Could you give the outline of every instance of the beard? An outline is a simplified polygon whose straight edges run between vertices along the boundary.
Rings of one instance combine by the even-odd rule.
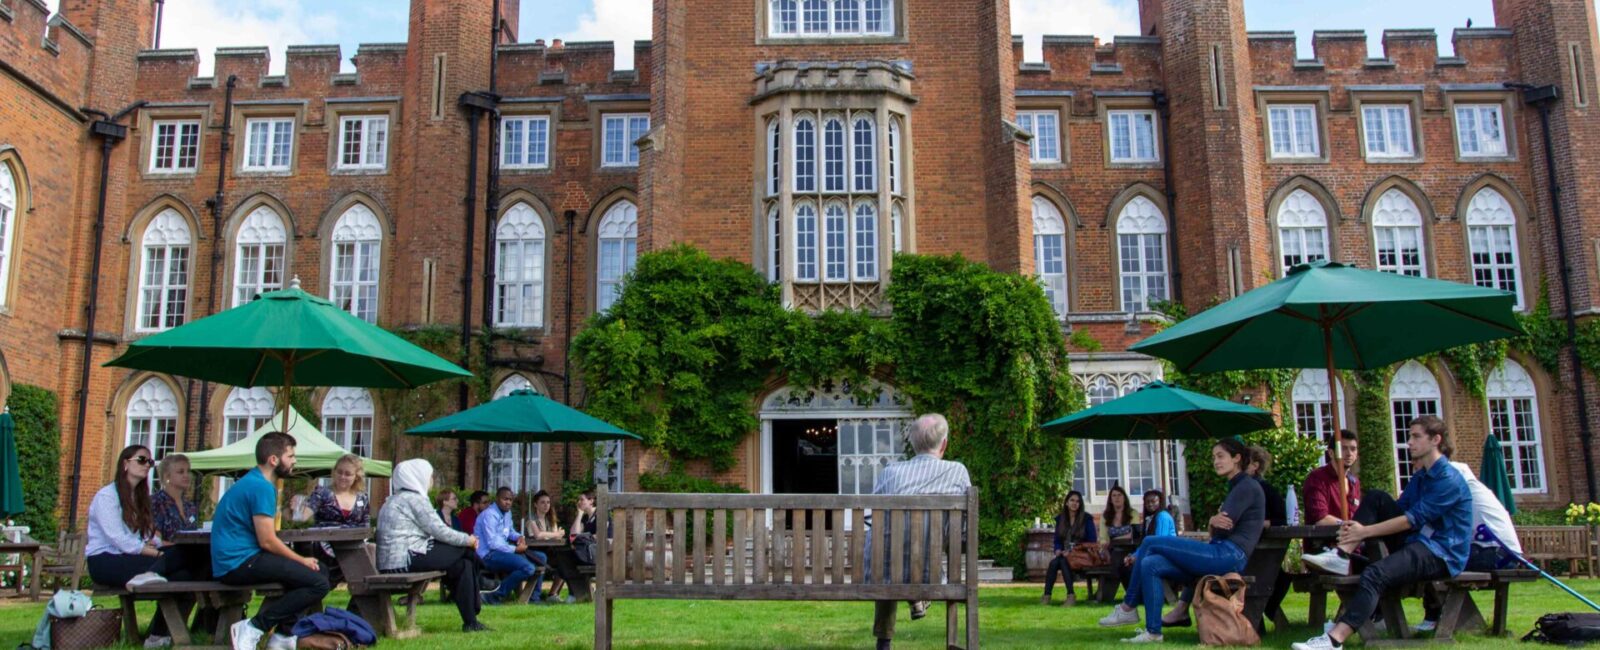
[[[273,478],[280,480],[285,480],[291,478],[293,474],[293,470],[292,466],[287,466],[280,465],[273,468]]]

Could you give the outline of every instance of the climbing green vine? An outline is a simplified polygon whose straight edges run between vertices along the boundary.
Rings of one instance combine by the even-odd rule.
[[[887,296],[889,318],[858,311],[828,311],[812,315],[783,308],[778,290],[746,263],[714,259],[693,247],[679,246],[642,255],[614,307],[595,317],[574,342],[574,358],[588,389],[587,411],[637,433],[670,464],[703,461],[719,472],[733,467],[735,449],[759,426],[754,407],[764,392],[780,382],[811,387],[840,379],[863,391],[874,378],[892,384],[912,400],[917,410],[944,412],[952,423],[949,456],[967,465],[984,503],[981,527],[984,555],[1021,567],[1021,544],[1028,522],[1059,500],[1072,464],[1073,441],[1041,433],[1039,423],[1081,407],[1082,397],[1067,368],[1067,351],[1058,320],[1037,283],[956,257],[897,256]]]
[[[449,481],[460,482],[460,477],[456,477],[455,443],[408,438],[404,431],[419,424],[457,412],[460,383],[466,381],[474,401],[480,403],[488,399],[490,392],[488,373],[484,371],[481,355],[473,354],[467,369],[474,375],[467,379],[438,382],[411,389],[383,389],[374,392],[384,405],[382,411],[387,418],[389,443],[388,447],[394,459],[420,457],[428,459],[439,474],[441,482]],[[394,334],[445,359],[456,362],[461,358],[460,331],[458,327],[436,326],[395,330]],[[480,350],[485,341],[481,334],[474,338]]]

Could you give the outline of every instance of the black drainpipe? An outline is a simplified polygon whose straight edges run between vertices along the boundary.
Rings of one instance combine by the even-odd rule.
[[[214,195],[206,201],[213,218],[213,227],[210,288],[207,313],[214,314],[218,312],[218,295],[222,271],[221,267],[226,257],[224,249],[222,212],[225,201],[225,182],[229,165],[229,155],[231,151],[231,118],[233,106],[233,94],[237,81],[236,75],[230,75],[226,83],[224,110],[221,135],[219,163]],[[186,431],[186,437],[199,440],[182,448],[198,449],[204,442],[206,433],[210,430],[209,400],[211,389],[211,382],[201,382],[199,406],[199,432]]]
[[[563,369],[561,377],[563,389],[562,402],[570,407],[573,403],[571,392],[571,347],[573,328],[574,271],[575,267],[574,255],[576,234],[575,226],[576,210],[565,210],[567,249],[566,256],[565,319],[563,329]],[[563,485],[570,479],[570,443],[563,443]]]
[[[1179,241],[1178,237],[1176,193],[1173,180],[1172,163],[1172,150],[1170,138],[1170,105],[1169,98],[1164,91],[1154,91],[1153,97],[1161,124],[1161,140],[1159,144],[1163,170],[1163,179],[1168,215],[1168,245],[1172,278],[1172,302],[1182,303],[1182,267],[1179,261]],[[1112,224],[1113,240],[1115,240],[1115,223]]]
[[[82,450],[85,438],[90,377],[94,362],[94,349],[101,261],[103,247],[111,152],[127,135],[127,127],[116,122],[147,103],[141,99],[111,116],[93,109],[79,108],[80,112],[103,117],[90,125],[90,134],[101,139],[101,170],[97,199],[95,221],[93,225],[93,251],[85,311],[84,350],[80,373],[80,384],[77,396],[78,406],[67,523],[69,531],[76,531],[83,458]]]
[[[472,320],[471,302],[472,290],[472,271],[474,255],[473,236],[475,229],[476,185],[480,112],[477,106],[469,100],[476,98],[471,93],[462,95],[461,104],[467,111],[468,127],[468,163],[464,204],[463,269],[461,278],[462,292],[460,344],[461,348],[460,363],[463,368],[470,367]],[[457,446],[457,464],[458,480],[466,484],[467,441],[459,440]],[[466,410],[470,404],[470,384],[463,380],[458,387],[458,410]]]
[[[489,334],[483,343],[481,351],[485,373],[492,373],[494,360],[493,335],[495,323],[494,306],[496,243],[496,230],[500,200],[499,177],[499,140],[500,118],[497,88],[498,46],[502,31],[501,0],[494,0],[491,9],[488,92],[483,94],[487,104],[483,109],[487,125],[487,175],[484,210],[485,220],[481,327]],[[487,477],[488,458],[486,453],[481,463]],[[470,247],[471,237],[470,229],[467,239]]]
[[[154,32],[153,49],[161,49],[161,37],[162,25],[164,18],[164,0],[154,0],[155,8],[155,19]]]
[[[1535,87],[1508,83],[1506,87],[1521,90],[1524,103],[1536,107],[1539,112],[1543,138],[1544,157],[1557,247],[1559,276],[1565,309],[1566,345],[1571,366],[1571,378],[1577,403],[1579,427],[1588,498],[1592,501],[1598,493],[1592,446],[1593,433],[1590,421],[1589,406],[1583,369],[1576,341],[1577,325],[1571,285],[1571,269],[1568,256],[1565,226],[1561,204],[1561,188],[1557,179],[1550,123],[1550,115],[1553,106],[1560,98],[1559,87],[1552,85]]]

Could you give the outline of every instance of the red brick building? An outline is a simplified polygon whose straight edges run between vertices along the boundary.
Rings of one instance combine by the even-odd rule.
[[[1077,355],[1074,370],[1096,401],[1115,397],[1160,374],[1153,360],[1118,351],[1152,331],[1150,301],[1176,299],[1198,309],[1279,277],[1287,264],[1323,257],[1388,270],[1515,289],[1528,309],[1546,295],[1556,313],[1593,318],[1600,307],[1600,184],[1596,184],[1596,20],[1588,0],[1496,0],[1496,28],[1455,30],[1452,57],[1440,56],[1432,30],[1386,31],[1381,52],[1368,52],[1361,32],[1316,32],[1313,59],[1298,59],[1293,34],[1248,31],[1239,0],[1141,0],[1142,34],[1100,43],[1089,37],[1045,37],[1043,62],[1025,62],[1004,2],[893,0],[654,0],[654,40],[633,44],[636,70],[613,70],[613,43],[517,42],[518,2],[502,0],[502,21],[492,21],[489,0],[412,0],[408,42],[359,46],[353,73],[341,73],[338,46],[291,46],[282,75],[271,75],[265,48],[224,48],[204,78],[193,50],[149,50],[153,17],[149,0],[68,0],[54,18],[35,0],[0,0],[0,398],[17,382],[48,388],[61,397],[63,513],[83,511],[118,449],[133,440],[166,451],[216,447],[271,416],[271,393],[100,368],[130,340],[215,312],[295,279],[385,328],[493,326],[492,386],[497,393],[528,385],[564,399],[565,349],[574,325],[606,305],[637,253],[684,241],[764,270],[798,309],[879,308],[893,252],[960,253],[1005,271],[1040,275],[1066,326],[1098,338],[1105,351]],[[1441,364],[1402,366],[1389,392],[1395,418],[1438,411],[1471,441],[1493,429],[1507,440],[1525,502],[1548,506],[1585,498],[1589,467],[1580,407],[1567,356],[1556,373],[1516,354],[1477,399]],[[894,451],[894,432],[912,410],[892,392],[864,406],[827,387],[779,387],[756,406],[763,417],[727,478],[762,491],[860,490]],[[362,389],[327,389],[313,396],[330,437],[375,456],[427,454],[453,476],[454,447],[394,441],[411,419]],[[1093,443],[1076,477],[1091,494],[1164,482],[1184,494],[1182,462],[1148,444]],[[556,449],[471,446],[466,483],[556,487],[565,469]],[[1330,390],[1310,374],[1295,386],[1294,418],[1307,430],[1323,427]],[[653,459],[631,445],[612,452],[624,487]],[[1560,97],[1536,107],[1510,84],[1559,87]],[[1462,444],[1461,459],[1476,463],[1477,444]]]

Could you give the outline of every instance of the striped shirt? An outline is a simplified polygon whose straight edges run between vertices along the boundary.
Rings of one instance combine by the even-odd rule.
[[[890,464],[881,471],[874,486],[873,495],[963,495],[972,484],[967,468],[959,462],[945,461],[931,454],[920,454],[911,459]]]

